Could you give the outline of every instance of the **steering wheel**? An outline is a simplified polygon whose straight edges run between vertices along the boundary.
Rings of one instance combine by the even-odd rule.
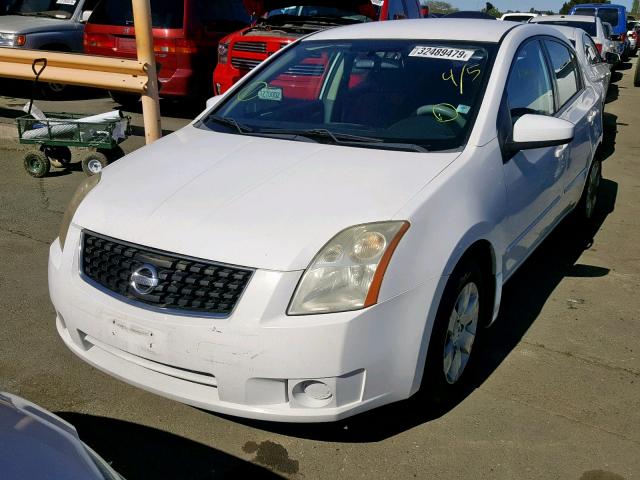
[[[464,119],[453,105],[445,103],[434,105],[423,105],[416,110],[416,116],[432,115],[437,122],[451,127],[456,127],[459,131],[464,128],[466,121]]]

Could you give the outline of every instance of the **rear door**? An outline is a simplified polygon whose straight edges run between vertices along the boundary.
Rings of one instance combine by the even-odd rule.
[[[592,82],[597,85],[602,96],[602,108],[604,108],[607,93],[611,75],[610,67],[608,65],[601,57],[593,40],[587,34],[582,34],[582,40],[586,61],[589,67],[586,71],[587,75]]]
[[[563,194],[567,197],[563,203],[567,206],[577,203],[581,195],[588,168],[600,135],[602,114],[601,109],[600,98],[593,87],[583,81],[582,73],[575,54],[569,46],[558,39],[546,38],[543,42],[547,52],[554,83],[557,111],[556,116],[575,124],[575,137],[571,143],[563,147],[559,147],[561,160],[565,163],[563,178]]]

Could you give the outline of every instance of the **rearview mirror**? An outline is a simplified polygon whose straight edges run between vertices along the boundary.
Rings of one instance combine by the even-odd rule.
[[[514,124],[511,140],[506,143],[507,148],[512,152],[524,150],[557,146],[567,144],[573,140],[575,133],[575,126],[571,122],[561,119],[544,115],[530,114],[526,114],[519,118]]]
[[[93,12],[92,10],[86,10],[82,11],[80,22],[83,23],[87,23],[89,19]]]

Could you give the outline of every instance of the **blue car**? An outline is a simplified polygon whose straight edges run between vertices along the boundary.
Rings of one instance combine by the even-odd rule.
[[[613,32],[612,40],[622,42],[624,46],[622,56],[622,61],[628,61],[630,53],[630,42],[627,33],[627,11],[625,6],[616,4],[592,4],[586,3],[573,6],[568,14],[573,15],[580,15],[597,16],[604,22],[608,23],[612,26]]]

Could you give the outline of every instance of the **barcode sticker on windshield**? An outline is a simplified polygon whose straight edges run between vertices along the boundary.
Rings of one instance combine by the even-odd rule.
[[[409,55],[411,57],[445,59],[467,62],[473,55],[475,50],[453,48],[441,47],[436,47],[416,46]]]

